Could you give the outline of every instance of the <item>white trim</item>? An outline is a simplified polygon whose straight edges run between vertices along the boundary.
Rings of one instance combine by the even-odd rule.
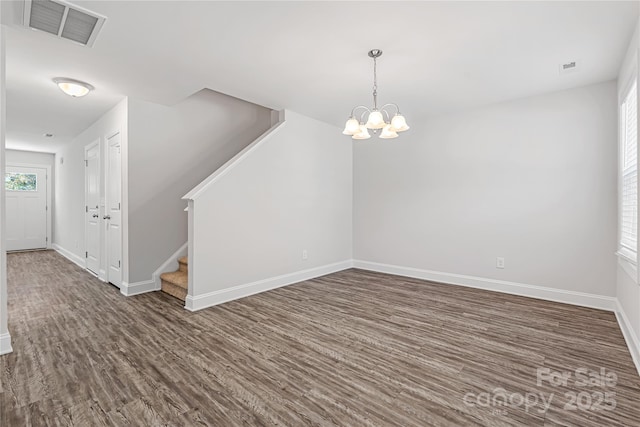
[[[623,255],[616,252],[616,255],[618,255],[618,264],[623,270],[631,279],[634,283],[638,283],[638,273],[636,264],[628,260],[628,258]]]
[[[188,219],[187,223],[188,225],[188,250],[187,248],[188,254],[195,254],[194,243],[195,239],[194,226],[194,210],[195,202],[192,200],[188,200],[188,213],[187,211]],[[193,274],[188,274],[187,295],[187,299],[193,295]],[[194,263],[195,257],[191,257],[193,258],[189,260],[188,271],[192,272],[195,271],[194,267]]]
[[[46,249],[52,249],[52,213],[53,209],[52,198],[52,186],[53,182],[52,178],[52,169],[51,165],[45,164],[29,163],[11,162],[7,162],[5,167],[27,168],[46,169],[46,202],[47,206],[46,219]]]
[[[121,140],[121,226],[122,230],[121,239],[121,258],[122,264],[121,268],[122,280],[128,283],[129,279],[129,178],[129,157],[128,152],[129,142],[128,138],[129,134],[128,115],[129,102],[127,97],[124,101],[126,113],[124,118],[124,122],[120,124],[121,129],[119,129]]]
[[[155,284],[155,290],[161,290],[161,282],[160,275],[165,272],[175,271],[179,268],[179,264],[177,260],[182,257],[187,255],[188,242],[186,242],[173,254],[153,273],[152,277]]]
[[[185,308],[191,311],[195,311],[210,307],[234,300],[270,290],[344,270],[352,267],[352,260],[344,261],[313,268],[257,281],[250,283],[219,290],[200,295],[194,297],[189,294],[186,298],[186,303]]]
[[[617,299],[613,297],[559,289],[500,280],[435,271],[358,260],[354,260],[353,264],[355,268],[433,281],[448,284],[465,286],[480,289],[522,296],[563,303],[611,311],[615,311]]]
[[[631,89],[633,85],[637,80],[637,67],[635,61],[633,61],[633,65],[628,69],[629,76],[618,76],[623,79],[617,81],[623,81],[623,84],[618,83],[618,94],[617,92],[618,100],[618,104],[620,104],[628,94]]]
[[[639,278],[637,272],[637,251],[628,248],[623,245],[623,237],[621,228],[623,211],[622,205],[623,179],[624,175],[623,132],[623,119],[622,108],[626,98],[629,94],[630,90],[636,85],[636,108],[639,104],[638,99],[640,92],[637,87],[638,81],[636,61],[634,60],[631,74],[626,77],[623,84],[619,82],[618,86],[616,127],[617,129],[617,187],[617,231],[616,231],[618,250],[616,254],[620,260],[626,261],[621,264],[626,273],[630,275],[635,283],[639,283]],[[638,167],[638,160],[636,157],[636,172]],[[640,182],[637,182],[637,188],[640,188]],[[636,179],[640,180],[640,174],[638,174]],[[638,237],[636,232],[636,242]],[[620,77],[623,78],[621,72]],[[637,121],[636,125],[640,124]]]
[[[111,164],[110,147],[119,145],[120,153],[119,161],[120,165],[120,198],[119,203],[120,207],[119,211],[120,217],[120,256],[119,277],[112,277],[110,265],[110,250],[109,246],[112,242],[109,239],[109,223],[102,221],[102,227],[104,238],[102,244],[102,248],[104,256],[101,256],[101,266],[105,265],[106,275],[109,282],[122,289],[122,284],[129,278],[124,275],[124,266],[128,260],[124,255],[124,231],[123,222],[125,217],[124,208],[124,191],[125,185],[123,177],[124,173],[123,155],[124,151],[123,139],[124,138],[120,128],[107,134],[104,138],[104,181],[103,185],[104,197],[104,202],[103,215],[111,214],[108,211],[110,205],[109,194],[109,187],[112,183],[112,178],[109,174]],[[121,137],[115,142],[110,141],[117,136]]]
[[[99,202],[97,207],[98,213],[97,225],[99,234],[98,254],[98,272],[95,272],[97,277],[104,281],[106,280],[106,271],[103,275],[103,250],[102,246],[103,232],[103,221],[101,218],[104,213],[104,205],[100,206],[102,201],[101,193],[102,191],[102,154],[101,139],[98,137],[95,141],[84,146],[84,157],[85,167],[83,168],[84,186],[84,196],[85,212],[83,216],[84,226],[84,244],[85,252],[88,252],[88,240],[89,236],[88,229],[88,188],[87,184],[88,164],[88,154],[92,149],[97,147],[98,179],[98,198]],[[85,266],[86,264],[86,257],[85,259]]]
[[[634,266],[638,265],[637,264],[637,261],[635,256],[635,252],[623,247],[622,247],[617,251],[615,253],[619,258],[623,259]]]
[[[8,354],[12,352],[13,351],[11,343],[11,337],[9,333],[5,333],[0,335],[0,355]]]
[[[5,185],[0,185],[0,198],[2,206],[0,210],[0,335],[8,334],[7,271],[6,242],[6,229],[5,192]],[[0,25],[0,176],[4,177],[5,173],[6,153],[5,149],[6,123],[6,42],[6,34],[4,25]]]
[[[80,267],[86,270],[86,260],[68,250],[63,248],[59,245],[54,243],[52,247],[55,251],[59,253],[66,258]]]
[[[627,316],[619,300],[616,300],[616,317],[634,363],[639,374],[640,374],[640,340],[635,333]]]
[[[245,148],[219,168],[212,174],[203,181],[184,196],[181,198],[185,200],[194,200],[200,197],[203,192],[213,183],[222,177],[240,163],[261,145],[265,141],[277,133],[282,128],[285,123],[285,113],[284,110],[279,112],[280,121],[265,132]]]
[[[233,287],[193,297],[187,295],[185,309],[192,311],[196,311],[248,296],[350,268],[355,268],[438,282],[445,284],[457,285],[557,302],[599,309],[614,312],[636,368],[640,375],[640,339],[636,336],[627,316],[617,298],[506,281],[449,273],[357,260],[349,260],[341,262]]]
[[[120,287],[120,291],[122,295],[127,296],[132,296],[154,291],[157,291],[156,284],[154,280],[149,280],[145,281],[132,283],[122,282]]]
[[[640,339],[635,333],[625,312],[617,298],[585,293],[538,286],[492,279],[406,267],[357,260],[353,260],[353,267],[366,270],[432,281],[440,283],[465,286],[484,290],[493,291],[580,306],[605,310],[614,312],[637,371],[640,375]]]

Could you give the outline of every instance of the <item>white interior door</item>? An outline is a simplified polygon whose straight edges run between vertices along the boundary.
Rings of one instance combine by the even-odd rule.
[[[7,166],[5,178],[6,198],[6,226],[7,232],[6,245],[8,251],[38,249],[47,248],[47,207],[48,177],[46,168]]]
[[[122,278],[122,233],[121,210],[122,201],[121,198],[122,193],[121,184],[121,138],[119,133],[117,133],[107,139],[107,146],[108,154],[107,159],[106,196],[106,203],[104,220],[106,220],[107,272],[109,282],[119,287],[121,286]]]
[[[100,226],[101,222],[99,205],[100,201],[100,145],[99,142],[86,147],[85,152],[85,232],[86,240],[85,244],[86,252],[86,268],[98,276],[100,268],[100,241]]]

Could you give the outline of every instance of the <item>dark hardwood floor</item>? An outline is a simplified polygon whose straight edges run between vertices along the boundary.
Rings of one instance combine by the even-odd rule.
[[[640,425],[640,382],[613,313],[519,297],[356,270],[349,270],[192,313],[185,310],[179,300],[158,292],[127,298],[52,251],[8,254],[9,326],[15,353],[0,357],[0,426],[9,427],[32,425],[227,426],[467,426],[636,426]],[[549,375],[567,371],[565,384],[552,385]],[[591,386],[580,386],[581,367],[591,374]],[[538,385],[538,369],[544,376]]]

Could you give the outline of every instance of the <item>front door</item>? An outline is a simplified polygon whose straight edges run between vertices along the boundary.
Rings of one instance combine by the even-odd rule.
[[[47,247],[47,182],[48,178],[46,168],[9,166],[6,169],[5,181],[6,197],[6,228],[7,232],[6,245],[8,251],[43,249]]]

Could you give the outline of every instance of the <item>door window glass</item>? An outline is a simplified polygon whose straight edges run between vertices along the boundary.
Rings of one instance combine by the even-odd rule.
[[[5,189],[8,191],[37,191],[37,174],[27,173],[6,173],[5,178]]]

